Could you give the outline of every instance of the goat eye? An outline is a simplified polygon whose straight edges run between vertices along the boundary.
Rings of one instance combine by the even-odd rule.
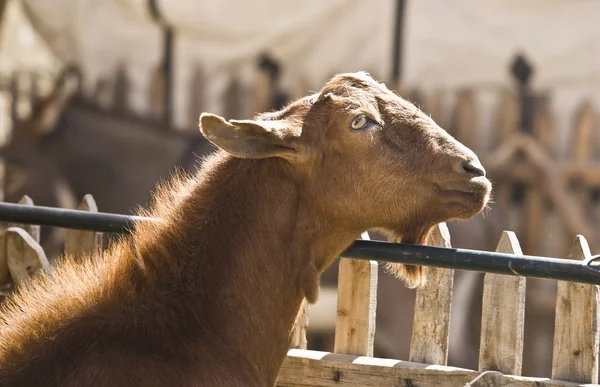
[[[369,121],[365,115],[359,115],[352,121],[351,126],[354,130],[362,129],[367,126],[367,125]]]

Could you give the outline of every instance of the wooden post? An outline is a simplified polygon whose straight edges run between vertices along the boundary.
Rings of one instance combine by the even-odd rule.
[[[586,100],[579,108],[576,115],[570,147],[570,160],[575,163],[579,163],[583,164],[587,162],[594,163],[594,154],[596,142],[596,130],[598,121],[592,104]],[[577,181],[567,181],[572,188],[572,194],[577,201],[584,214],[588,214],[592,212],[591,191],[590,187],[584,179]],[[587,228],[576,231],[585,235],[589,238],[597,232],[591,228]],[[574,234],[566,233],[569,239],[565,240],[565,251],[570,245]],[[596,241],[593,237],[590,242],[594,248]]]
[[[377,261],[367,261],[341,258],[339,265],[338,290],[337,317],[336,322],[334,352],[341,354],[373,356],[373,350],[375,330],[375,320],[377,297],[378,265]],[[368,233],[363,233],[363,239],[369,239]]]
[[[493,370],[508,374],[520,376],[522,368],[524,328],[526,277],[516,277],[490,273],[486,273],[484,277],[481,335],[479,359],[479,371]],[[504,231],[496,249],[497,252],[519,255],[523,254],[515,233]]]
[[[453,288],[454,270],[429,267],[427,271],[427,283],[421,288],[417,290],[409,359],[412,362],[440,365],[446,365],[448,356],[449,329]],[[451,247],[449,231],[445,223],[440,223],[433,230],[428,240],[428,245],[447,248]]]
[[[224,116],[228,119],[236,118],[240,119],[244,117],[243,96],[243,87],[242,83],[238,74],[234,72],[231,76],[229,83],[224,92],[223,98],[224,102]]]
[[[307,345],[306,332],[308,328],[309,320],[309,305],[304,298],[301,308],[297,317],[295,325],[291,335],[291,343],[290,348],[301,349],[307,349]]]
[[[430,114],[432,118],[438,125],[442,127],[446,127],[445,116],[445,94],[443,89],[437,89],[432,91],[428,94],[426,106],[426,112]]]
[[[534,255],[542,255],[541,251],[543,244],[542,236],[540,231],[547,220],[549,214],[542,196],[540,192],[541,185],[539,180],[535,180],[525,189],[524,210],[524,219],[522,220],[525,224],[524,231],[524,246],[527,254]],[[534,121],[533,133],[541,151],[545,151],[547,155],[554,155],[554,126],[552,117],[546,105],[543,105],[536,113]]]
[[[206,93],[207,80],[204,74],[204,69],[200,64],[192,65],[192,74],[189,89],[189,96],[188,121],[196,125],[200,114],[205,111],[206,107],[207,91]]]
[[[492,137],[493,140],[491,149],[495,148],[509,139],[513,133],[517,131],[519,127],[519,107],[517,95],[512,90],[503,90],[501,98],[495,119],[496,123],[494,127],[495,133]]]
[[[14,223],[16,224],[10,224],[9,227],[18,227],[24,229],[32,237],[35,242],[39,243],[40,239],[40,225],[20,224]],[[33,200],[28,196],[24,195],[18,203],[30,206],[33,206],[34,204]]]
[[[580,383],[598,383],[598,359],[600,347],[599,342],[599,286],[558,281],[557,286],[557,294],[555,324],[552,370],[552,378]],[[568,258],[574,260],[583,260],[592,256],[586,239],[579,234],[573,244]]]
[[[65,253],[72,255],[74,257],[80,257],[87,254],[93,258],[98,258],[101,252],[102,246],[102,233],[99,232],[69,229],[65,237]],[[98,212],[97,206],[91,194],[86,194],[78,208],[80,210],[92,212]]]
[[[35,273],[40,269],[50,272],[50,265],[43,250],[39,244],[34,240],[32,236],[23,229],[18,227],[11,227],[6,231],[7,239],[7,255],[8,267],[15,286]]]
[[[472,89],[465,89],[458,92],[456,103],[453,114],[451,128],[452,126],[452,134],[466,146],[475,151],[479,149],[478,129],[476,105],[474,94]]]
[[[273,86],[268,74],[264,70],[257,69],[255,73],[253,96],[254,104],[253,108],[254,114],[268,111],[272,109],[273,93]]]

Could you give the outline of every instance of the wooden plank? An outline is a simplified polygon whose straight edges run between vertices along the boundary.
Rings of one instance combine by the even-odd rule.
[[[9,225],[9,227],[18,227],[24,229],[35,241],[39,243],[40,239],[40,226],[38,225],[22,224],[14,223]],[[34,204],[33,200],[28,196],[24,195],[18,203],[30,206],[33,206]]]
[[[520,111],[518,99],[516,94],[513,90],[505,89],[501,95],[498,109],[494,117],[495,121],[494,129],[495,133],[492,137],[492,149],[495,149],[497,145],[503,145],[505,141],[509,140],[511,136],[519,128],[520,115]]]
[[[300,350],[290,350],[281,370],[276,385],[282,387],[336,387],[340,386],[355,387],[375,386],[380,387],[458,387],[465,386],[473,381],[478,375],[483,376],[471,385],[475,387],[483,386],[528,387],[575,387],[581,384],[545,378],[523,377],[492,373],[484,374],[476,371],[444,366],[432,366],[427,364],[408,362],[398,360],[335,354],[324,352]]]
[[[599,286],[558,281],[555,322],[554,345],[552,367],[552,378],[582,383],[598,383],[598,354],[600,347],[598,318],[600,297]],[[568,259],[575,260],[583,260],[591,257],[591,253],[587,242],[583,236],[578,235],[573,244]]]
[[[238,74],[236,73],[232,73],[230,78],[228,84],[223,93],[224,115],[227,119],[241,119],[245,117],[244,110],[244,92],[242,82]]]
[[[375,317],[377,298],[378,264],[376,261],[367,261],[341,258],[339,265],[337,317],[336,321],[334,353],[373,356],[373,350],[375,330]],[[363,239],[369,239],[368,233],[363,233]]]
[[[574,126],[572,132],[572,137],[570,145],[569,154],[571,160],[577,163],[584,163],[593,162],[596,145],[596,135],[597,121],[595,112],[592,105],[589,101],[585,101],[580,105],[576,114]],[[576,179],[571,181],[571,194],[578,203],[584,214],[591,214],[592,208],[591,191],[591,187],[584,182]],[[589,236],[594,234],[594,229],[581,229],[576,231],[576,233],[568,233],[564,242],[565,250],[570,246],[573,238],[578,232]]]
[[[521,375],[523,352],[523,341],[525,309],[525,299],[526,277],[516,277],[490,273],[486,273],[484,278],[481,333],[479,363],[479,370],[494,370],[513,375]],[[519,255],[524,255],[514,232],[504,231],[496,249],[497,252]]]
[[[307,349],[307,342],[306,333],[308,328],[309,322],[309,305],[305,298],[303,301],[293,329],[291,335],[291,339],[290,348]]]
[[[533,135],[541,146],[546,150],[547,154],[553,158],[556,156],[557,152],[556,146],[557,146],[556,130],[555,129],[554,118],[550,110],[548,101],[545,101],[536,111],[534,119],[533,130]]]
[[[425,108],[426,113],[430,114],[432,118],[438,125],[442,127],[446,127],[446,123],[444,119],[445,115],[445,96],[444,90],[440,89],[435,89],[428,94],[426,103]]]
[[[188,120],[190,123],[197,124],[199,115],[208,109],[207,98],[207,79],[205,75],[205,70],[201,64],[194,64],[191,69],[192,74],[191,77],[189,91],[189,97]]]
[[[542,246],[542,241],[543,235],[541,235],[540,230],[547,216],[546,207],[538,186],[534,185],[531,185],[525,188],[524,209],[524,218],[521,220],[525,223],[524,232],[524,243],[525,249],[528,255],[540,255],[540,251]]]
[[[7,247],[8,265],[11,276],[15,285],[18,284],[41,269],[50,272],[50,265],[44,252],[38,242],[34,240],[32,236],[23,229],[18,227],[11,227],[6,231],[7,239]]]
[[[268,74],[264,71],[257,69],[255,73],[253,96],[253,113],[256,114],[268,111],[272,109],[273,99],[273,86],[270,78]]]
[[[593,159],[596,146],[595,140],[597,124],[597,118],[592,104],[588,101],[585,101],[579,108],[576,114],[575,125],[573,129],[573,135],[570,146],[570,154],[572,159],[577,162],[585,162]]]
[[[416,292],[415,308],[409,360],[413,362],[441,365],[446,365],[448,356],[449,329],[453,288],[454,270],[429,267],[427,271],[427,283]],[[447,248],[451,247],[450,234],[446,224],[441,222],[433,230],[428,240],[428,245]]]
[[[451,126],[453,135],[466,146],[475,151],[479,150],[478,125],[478,119],[474,93],[472,89],[463,89],[458,92],[456,103],[454,109]]]
[[[65,253],[70,254],[75,257],[80,257],[84,255],[91,256],[93,259],[99,257],[102,247],[102,232],[97,232],[71,229],[69,229],[65,237]],[[86,194],[82,200],[78,208],[79,210],[93,212],[98,212],[96,203],[91,194]]]

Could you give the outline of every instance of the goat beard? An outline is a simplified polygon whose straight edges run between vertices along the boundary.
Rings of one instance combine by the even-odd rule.
[[[422,266],[386,262],[384,265],[384,270],[397,278],[402,280],[408,288],[420,288],[424,286],[426,282],[426,268]],[[433,227],[430,227],[419,230],[413,230],[408,232],[404,231],[401,232],[397,231],[388,232],[388,237],[392,242],[422,245],[426,244]]]

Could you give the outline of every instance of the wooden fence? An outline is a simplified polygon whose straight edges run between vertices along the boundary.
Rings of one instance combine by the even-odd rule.
[[[591,100],[582,100],[574,110],[569,112],[568,127],[559,127],[557,113],[551,109],[552,93],[538,91],[533,105],[530,129],[520,126],[521,105],[516,90],[505,89],[481,90],[474,87],[451,91],[439,89],[426,92],[419,90],[407,90],[403,94],[417,103],[439,123],[460,141],[475,151],[481,158],[490,178],[494,181],[495,199],[511,227],[522,239],[524,252],[531,255],[568,254],[572,239],[578,234],[585,235],[593,248],[600,248],[600,151],[600,123],[598,114]],[[494,96],[496,103],[491,109],[485,110],[479,97],[485,92]]]
[[[600,341],[598,320],[600,303],[599,286],[559,281],[556,303],[552,371],[548,378],[521,377],[521,369],[523,352],[526,278],[485,273],[482,304],[481,339],[478,371],[447,366],[449,333],[454,270],[428,268],[428,283],[417,291],[409,360],[373,359],[373,346],[375,330],[377,275],[378,262],[342,258],[339,267],[337,317],[333,353],[307,350],[306,332],[309,322],[310,307],[304,305],[291,335],[292,345],[279,377],[278,386],[422,386],[576,386],[598,382],[598,361]],[[39,243],[39,225],[7,224],[0,234],[0,288],[4,296],[9,295],[10,289],[39,270],[52,271],[51,265]],[[96,232],[77,230],[68,230],[64,249],[73,255],[90,254],[101,260],[102,235]],[[523,253],[514,232],[503,232],[495,251],[519,255]],[[592,256],[585,237],[577,236],[570,249],[569,259],[582,260]],[[428,242],[432,246],[450,247],[450,233],[443,222],[433,232]],[[92,195],[85,195],[78,209],[96,212],[97,208]],[[32,200],[25,196],[20,203],[33,205]]]

